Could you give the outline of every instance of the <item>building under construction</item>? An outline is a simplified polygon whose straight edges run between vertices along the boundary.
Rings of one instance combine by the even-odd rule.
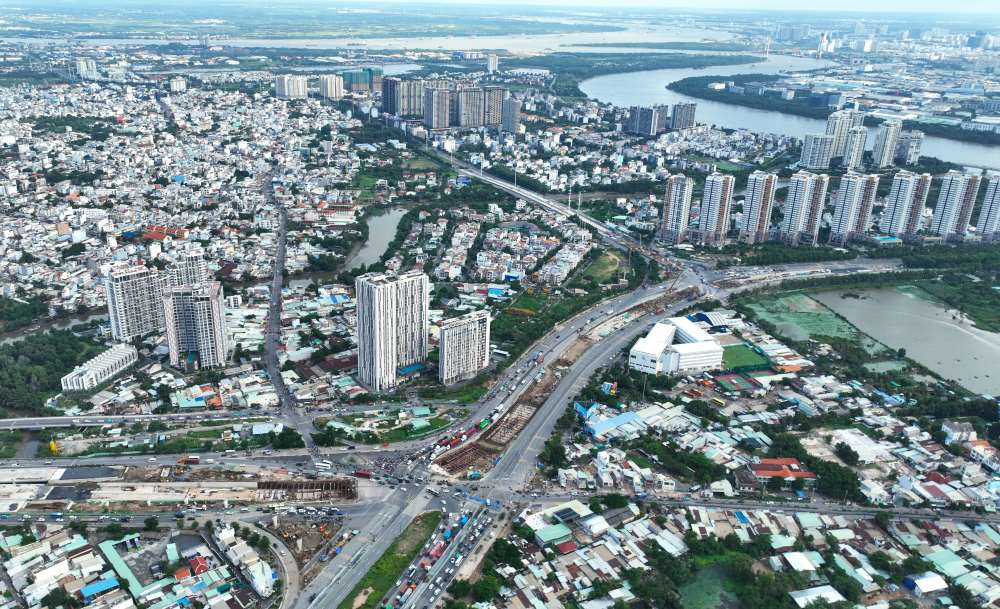
[[[355,500],[358,496],[357,479],[344,477],[325,480],[276,480],[258,481],[257,486],[257,500],[262,502],[281,501],[313,501],[333,499],[344,500]]]

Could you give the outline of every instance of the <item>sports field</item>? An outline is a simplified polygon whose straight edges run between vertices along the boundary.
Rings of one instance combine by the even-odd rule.
[[[725,347],[723,353],[723,364],[724,368],[728,369],[756,367],[764,367],[769,365],[769,360],[745,344],[738,344]]]

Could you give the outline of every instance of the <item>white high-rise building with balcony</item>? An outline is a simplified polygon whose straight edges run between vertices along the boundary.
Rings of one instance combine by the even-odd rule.
[[[828,116],[826,128],[826,134],[833,136],[832,151],[831,157],[841,157],[845,156],[845,151],[849,137],[850,130],[863,125],[864,113],[860,111],[852,109],[846,109],[833,112]]]
[[[979,233],[984,241],[997,241],[1000,237],[1000,176],[994,176],[989,179],[984,200],[980,211],[977,229]]]
[[[864,154],[867,142],[867,128],[863,126],[853,127],[849,130],[841,159],[841,165],[848,170],[860,170],[863,166]]]
[[[344,84],[343,77],[338,74],[324,74],[319,77],[319,88],[321,96],[325,99],[330,100],[341,100],[344,96]]]
[[[779,230],[780,239],[788,244],[796,245],[802,242],[815,243],[824,206],[830,177],[824,174],[815,174],[805,171],[799,171],[790,178],[785,202],[783,218]]]
[[[430,284],[427,275],[418,271],[410,271],[399,275],[371,273],[359,276],[355,281],[357,319],[358,377],[372,392],[379,392],[397,387],[401,369],[424,362],[427,356],[428,346]]]
[[[448,319],[440,323],[439,356],[439,379],[442,384],[447,385],[473,378],[489,365],[490,341],[490,317],[487,310],[479,310],[457,317]]]
[[[868,231],[879,179],[879,175],[867,175],[855,173],[848,173],[842,178],[837,192],[833,199],[834,209],[829,240],[831,244],[842,245],[853,239],[863,235]]]
[[[702,245],[719,247],[725,245],[730,227],[730,213],[735,180],[733,176],[715,172],[706,177],[701,205],[698,228],[698,235],[699,241]]]
[[[771,222],[771,212],[773,207],[775,191],[777,187],[777,174],[767,173],[758,170],[750,174],[746,187],[743,208],[743,219],[740,237],[742,241],[752,244],[763,242],[768,239]]]
[[[93,358],[76,367],[68,374],[61,378],[61,386],[64,391],[88,391],[97,387],[101,384],[136,364],[138,360],[138,352],[134,346],[120,343],[115,345]]]
[[[829,168],[831,159],[833,155],[834,136],[826,134],[805,134],[800,160],[800,165],[807,169],[823,170]]]
[[[968,229],[972,211],[977,197],[981,181],[980,175],[964,173],[956,170],[951,170],[942,179],[938,198],[929,230],[933,234],[949,239],[963,237]]]
[[[173,286],[163,291],[163,307],[170,362],[173,366],[186,369],[198,369],[224,366],[227,360],[229,348],[228,334],[225,324],[224,297],[220,282],[206,282],[201,284]]]
[[[306,76],[286,75],[279,75],[275,77],[275,93],[278,98],[285,99],[305,99],[308,95],[308,80]]]
[[[162,277],[157,270],[141,265],[130,265],[113,268],[105,284],[111,332],[114,339],[121,342],[129,342],[150,333],[162,330],[164,326],[164,317],[161,299],[162,289]]]
[[[891,119],[885,121],[879,125],[876,135],[873,150],[873,168],[880,169],[893,166],[898,141],[902,127],[902,123],[898,120]]]
[[[691,201],[694,183],[693,179],[687,177],[681,174],[677,174],[667,177],[658,233],[658,237],[661,242],[670,245],[681,243],[685,238],[689,222]]]
[[[885,200],[883,212],[878,225],[879,232],[890,235],[912,237],[920,228],[920,223],[926,203],[932,176],[928,173],[918,174],[902,170],[894,175],[890,191]]]

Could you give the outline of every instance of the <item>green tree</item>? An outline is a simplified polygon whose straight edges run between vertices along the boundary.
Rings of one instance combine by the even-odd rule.
[[[155,516],[150,516],[144,519],[144,530],[149,531],[156,531],[159,526],[159,519]]]

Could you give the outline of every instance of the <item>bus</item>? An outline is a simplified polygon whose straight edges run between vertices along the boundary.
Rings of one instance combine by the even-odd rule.
[[[712,398],[711,402],[712,401],[720,407],[725,407],[726,404],[725,401],[719,398]]]
[[[323,460],[319,462],[319,463],[323,464],[329,467],[332,467],[333,463],[329,460]]]
[[[314,464],[317,470],[326,471],[330,470],[332,467],[331,463],[325,462],[318,462]]]
[[[506,351],[494,348],[493,351],[494,355],[498,357],[504,358],[508,358],[510,355],[510,353]]]
[[[429,487],[426,489],[429,494],[436,497],[440,495],[440,491],[434,488]]]

